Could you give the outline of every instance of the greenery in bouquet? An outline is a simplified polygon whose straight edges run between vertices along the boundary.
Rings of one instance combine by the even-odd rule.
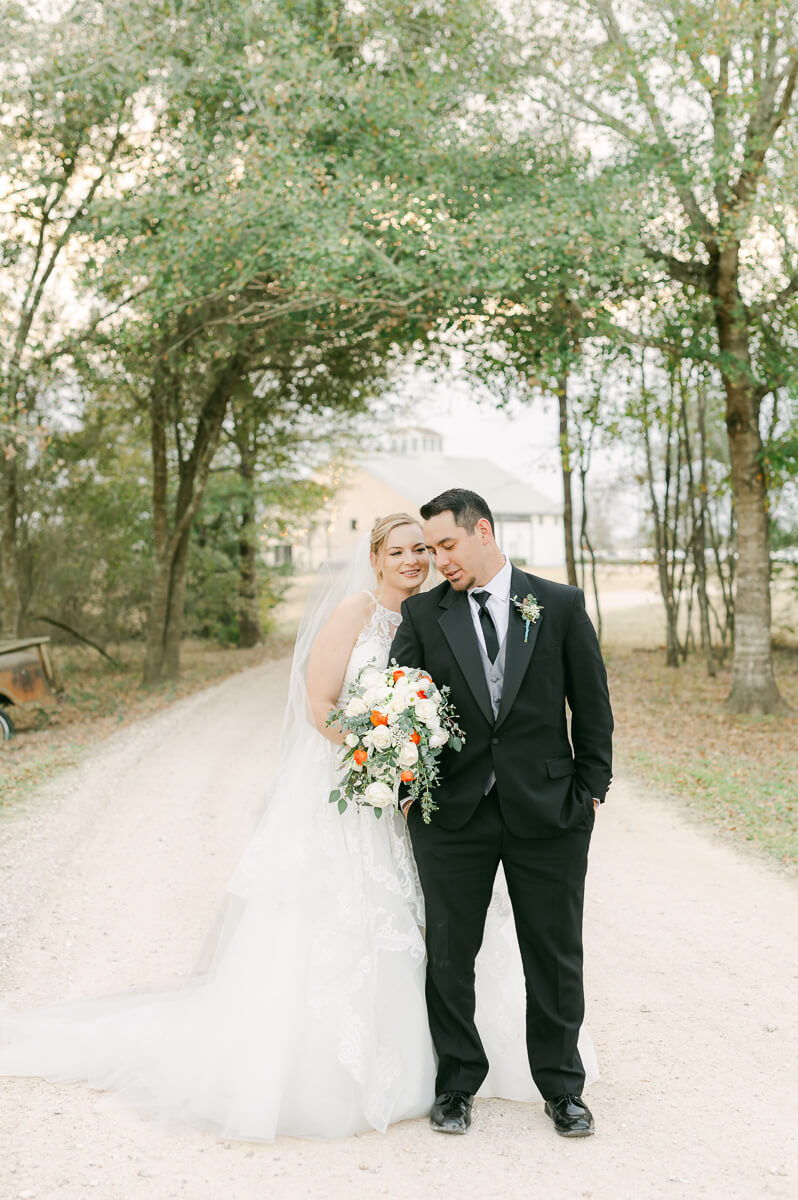
[[[342,814],[350,803],[371,806],[378,818],[386,807],[397,804],[400,786],[405,785],[407,796],[420,802],[423,821],[428,824],[437,807],[431,795],[439,779],[439,759],[444,748],[460,751],[465,740],[446,686],[439,689],[426,671],[397,665],[394,660],[388,668],[380,670],[372,665],[363,667],[351,685],[344,703],[329,714],[327,725],[337,724],[346,735],[341,751],[342,780],[329,797]]]

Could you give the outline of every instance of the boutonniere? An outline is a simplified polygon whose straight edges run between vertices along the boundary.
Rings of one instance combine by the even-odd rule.
[[[524,643],[527,643],[530,625],[536,623],[539,618],[543,608],[532,594],[528,594],[523,600],[519,599],[516,595],[511,596],[511,601],[518,611],[525,623],[525,630]]]

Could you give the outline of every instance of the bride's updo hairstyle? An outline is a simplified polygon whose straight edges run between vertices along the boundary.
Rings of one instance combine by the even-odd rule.
[[[386,539],[394,529],[411,524],[420,525],[420,519],[404,512],[399,512],[375,519],[369,534],[369,546],[378,580],[381,580],[380,558]]]

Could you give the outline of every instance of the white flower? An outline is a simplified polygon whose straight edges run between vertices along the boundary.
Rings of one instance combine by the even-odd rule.
[[[365,704],[370,708],[388,699],[390,695],[390,690],[383,682],[380,686],[370,686],[363,694],[362,699]]]
[[[402,695],[398,695],[394,694],[388,705],[388,713],[400,714],[410,707],[406,694]]]
[[[407,676],[403,675],[398,678],[394,684],[394,692],[405,692],[409,690],[410,686]]]
[[[416,716],[427,725],[433,724],[438,722],[438,712],[436,704],[431,699],[421,699],[416,702],[415,709]]]
[[[430,748],[435,749],[443,747],[448,743],[449,737],[448,733],[442,730],[433,733],[429,740],[429,744]]]
[[[392,735],[390,730],[387,726],[382,725],[375,727],[371,736],[371,743],[374,748],[380,751],[387,749],[392,743]]]
[[[374,781],[365,789],[364,798],[366,802],[376,807],[382,808],[392,804],[394,797],[392,788],[383,782]]]
[[[385,677],[383,673],[373,668],[365,671],[360,678],[360,685],[364,688],[381,687],[385,687],[386,683]]]
[[[345,739],[346,745],[351,748],[358,747],[360,739],[354,732],[350,732]]]
[[[345,715],[351,717],[362,715],[368,712],[368,706],[359,696],[354,696],[349,701],[345,709]]]
[[[416,745],[412,742],[408,742],[403,745],[399,754],[399,765],[403,768],[408,768],[414,765],[418,760],[418,751]]]

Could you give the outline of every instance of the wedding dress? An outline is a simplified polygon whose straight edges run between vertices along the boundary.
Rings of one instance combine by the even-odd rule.
[[[336,748],[304,720],[298,737],[284,745],[267,807],[230,884],[231,903],[210,969],[178,987],[66,1001],[27,1012],[0,1014],[0,1074],[44,1077],[51,1081],[81,1080],[108,1093],[103,1105],[136,1110],[167,1129],[185,1126],[209,1130],[226,1138],[272,1141],[277,1135],[339,1137],[428,1113],[434,1096],[435,1064],[424,999],[423,901],[404,819],[399,812],[349,808],[342,814],[327,799],[336,778]],[[485,941],[477,963],[477,1021],[492,1068],[480,1093],[521,1100],[537,1098],[524,1047],[524,981],[506,891],[500,877],[488,917]],[[366,662],[384,667],[400,616],[375,601],[372,615],[357,639],[346,669],[341,696]],[[592,1048],[586,1035],[579,1042],[589,1079],[598,1077]]]

